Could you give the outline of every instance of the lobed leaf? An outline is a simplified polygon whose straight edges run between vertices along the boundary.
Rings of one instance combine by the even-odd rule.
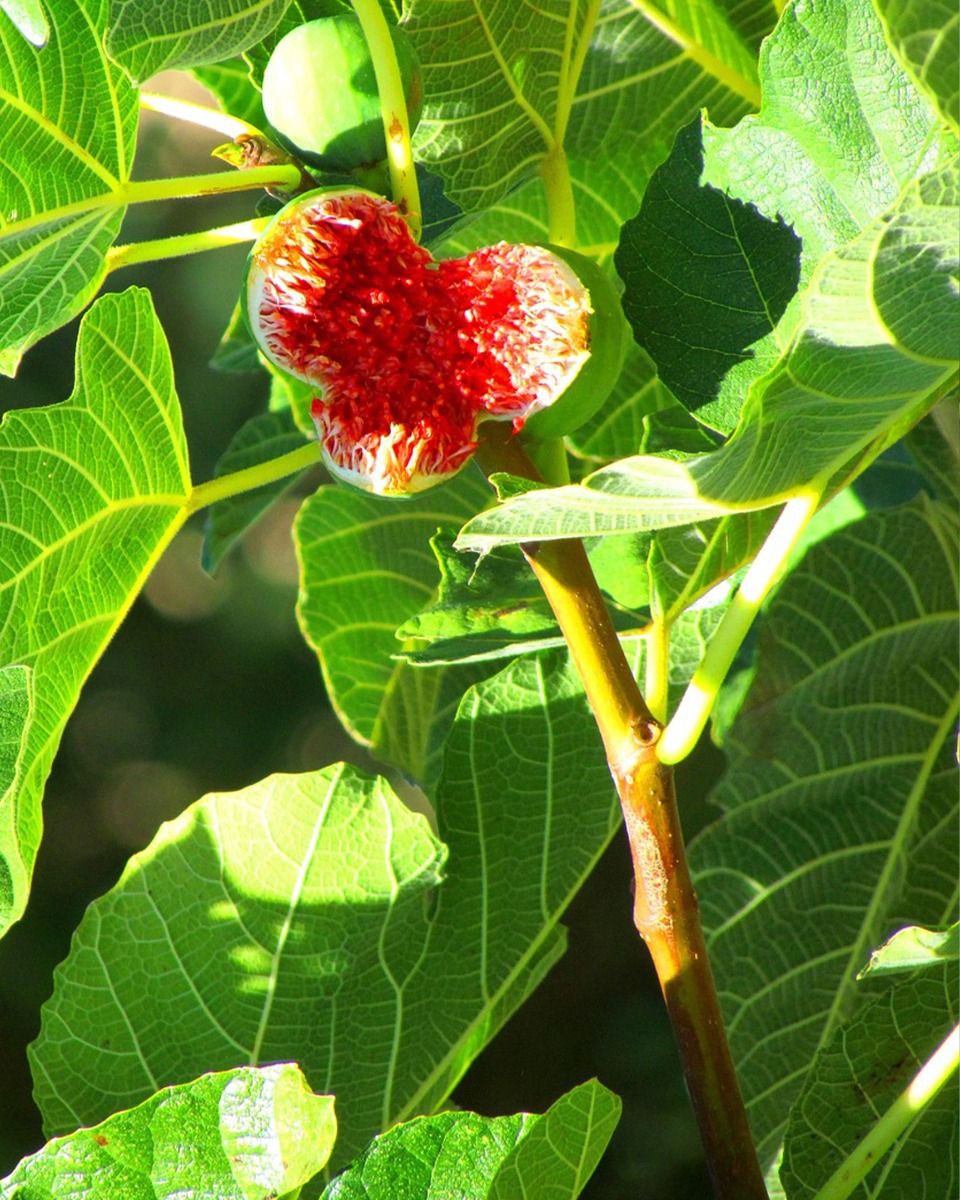
[[[448,1112],[411,1121],[380,1136],[325,1190],[322,1200],[394,1200],[400,1194],[407,1200],[438,1200],[455,1195],[460,1200],[503,1200],[519,1196],[535,1195],[543,1200],[574,1200],[592,1174],[620,1116],[620,1101],[594,1079],[563,1096],[542,1116],[526,1114],[489,1118],[468,1112]]]
[[[781,1177],[787,1200],[806,1200],[816,1193],[887,1112],[957,1021],[957,970],[951,969],[935,978],[925,975],[900,984],[862,1009],[853,1020],[838,1029],[818,1054],[789,1120]],[[937,1094],[893,1143],[864,1181],[864,1194],[888,1200],[906,1200],[921,1195],[930,1200],[952,1200],[958,1188],[958,1092],[955,1072],[951,1083]]]
[[[243,1068],[204,1076],[190,1083],[163,1089],[135,1108],[116,1114],[100,1124],[54,1140],[22,1162],[0,1185],[0,1200],[56,1200],[69,1195],[90,1200],[176,1200],[188,1194],[193,1200],[275,1200],[280,1195],[294,1194],[325,1165],[336,1137],[333,1097],[313,1095],[295,1064],[277,1064],[261,1068]]]
[[[167,346],[146,291],[133,290],[101,298],[84,317],[77,342],[75,390],[68,401],[46,408],[7,412],[0,427],[0,518],[4,526],[0,579],[0,664],[27,665],[33,672],[34,712],[24,743],[17,784],[2,800],[0,933],[22,914],[42,826],[39,800],[64,725],[82,685],[166,544],[183,522],[190,483],[186,449]],[[36,501],[40,480],[45,502]]]
[[[425,111],[415,138],[417,155],[446,179],[448,193],[466,212],[489,212],[481,220],[498,231],[490,240],[545,240],[543,184],[538,177],[544,157],[563,145],[569,162],[578,212],[578,246],[595,250],[605,241],[612,251],[619,223],[634,210],[652,169],[662,157],[676,129],[708,104],[718,120],[736,119],[757,99],[754,56],[741,39],[734,22],[718,3],[669,3],[654,14],[607,0],[596,10],[585,0],[556,0],[541,6],[489,0],[477,5],[464,1],[413,0],[406,24],[424,67]],[[518,238],[511,217],[522,225],[539,224],[540,234]]]
[[[14,375],[24,350],[86,308],[105,276],[105,255],[120,230],[137,131],[137,95],[121,71],[105,56],[101,36],[107,20],[108,0],[78,0],[50,8],[49,40],[42,50],[26,43],[9,19],[0,13],[0,257],[0,373]]]
[[[902,508],[868,515],[815,545],[779,588],[763,626],[754,683],[725,743],[730,765],[714,796],[727,815],[692,843],[690,855],[730,1041],[762,1163],[775,1163],[789,1113],[816,1053],[866,998],[855,977],[878,940],[904,923],[941,924],[951,919],[956,901],[956,762],[951,741],[958,708],[957,654],[957,518],[950,510],[923,500]]]
[[[202,1070],[296,1057],[315,1086],[336,1094],[340,1129],[335,1165],[344,1165],[379,1130],[441,1105],[478,1052],[533,989],[564,948],[558,919],[620,824],[606,761],[574,670],[555,655],[512,665],[465,695],[449,738],[437,799],[438,841],[423,818],[408,811],[384,783],[342,765],[304,776],[275,776],[239,793],[207,797],[161,830],[151,847],[133,858],[116,888],[89,907],[43,1012],[41,1035],[30,1051],[38,1103],[50,1132],[86,1122]]]

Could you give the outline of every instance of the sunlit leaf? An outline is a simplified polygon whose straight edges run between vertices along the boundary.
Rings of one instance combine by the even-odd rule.
[[[160,831],[152,846],[132,860],[117,887],[88,908],[43,1014],[41,1035],[30,1051],[37,1097],[50,1133],[102,1116],[196,1072],[295,1056],[314,1086],[336,1094],[340,1130],[335,1159],[343,1166],[378,1130],[440,1106],[481,1048],[538,983],[565,945],[558,919],[620,824],[605,757],[575,674],[560,656],[521,661],[465,695],[448,741],[437,796],[438,842],[424,818],[407,811],[386,784],[341,765],[303,776],[274,776],[240,793],[207,797]]]
[[[955,918],[957,783],[953,735],[957,714],[957,518],[952,511],[923,500],[903,508],[870,514],[816,545],[782,585],[763,624],[756,677],[737,720],[724,740],[730,767],[714,796],[727,815],[692,844],[691,855],[714,969],[750,1120],[765,1166],[775,1161],[789,1112],[815,1053],[870,994],[855,976],[883,936],[908,923],[939,925]]]
[[[375,1140],[360,1158],[328,1187],[321,1200],[397,1200],[442,1200],[455,1195],[458,1200],[502,1200],[535,1195],[541,1200],[575,1200],[592,1173],[616,1125],[621,1110],[618,1097],[593,1080],[562,1097],[542,1116],[527,1114],[490,1118],[467,1112],[446,1112],[400,1125]]]
[[[883,944],[871,953],[868,963],[858,974],[858,978],[888,973],[901,973],[941,964],[948,960],[960,958],[960,924],[955,923],[945,930],[933,930],[915,926],[909,926],[898,931]]]
[[[0,9],[6,12],[10,19],[28,41],[38,48],[42,48],[46,43],[49,33],[49,27],[40,0],[0,0]]]
[[[424,67],[425,110],[416,138],[417,154],[446,179],[450,196],[468,212],[486,209],[537,173],[552,148],[562,142],[570,161],[580,220],[603,226],[613,244],[617,224],[635,205],[647,177],[675,131],[705,104],[723,121],[741,114],[757,98],[755,58],[718,4],[702,3],[694,10],[677,3],[647,17],[637,8],[608,0],[598,11],[584,0],[556,2],[536,8],[495,0],[479,3],[414,0],[406,23]],[[539,184],[513,205],[520,214],[534,210]],[[588,246],[594,239],[580,231],[579,242]],[[584,63],[578,86],[577,65]]]
[[[87,1200],[176,1200],[187,1195],[197,1200],[274,1200],[282,1194],[295,1193],[325,1165],[337,1134],[333,1097],[313,1095],[296,1065],[278,1064],[262,1068],[247,1068],[206,1075],[191,1083],[165,1088],[136,1107],[108,1118],[102,1123],[53,1140],[0,1181],[0,1200],[61,1200],[66,1196]]]
[[[680,463],[645,457],[623,460],[586,478],[583,485],[536,491],[513,499],[469,522],[457,541],[461,547],[481,550],[507,542],[664,528],[740,510],[763,508],[811,487],[833,490],[855,475],[937,401],[939,389],[957,372],[960,297],[954,277],[958,260],[958,182],[955,164],[906,187],[897,205],[850,244],[821,261],[806,299],[806,315],[781,363],[753,387],[736,433],[722,449]]]
[[[960,129],[960,99],[958,85],[960,70],[960,21],[956,8],[946,0],[877,0],[876,7],[882,17],[890,43],[910,74],[933,100],[943,118],[949,121],[955,130]]]
[[[29,665],[33,672],[35,710],[22,753],[21,771],[16,790],[5,798],[0,853],[12,891],[1,896],[0,931],[20,917],[41,833],[40,797],[60,735],[82,684],[132,602],[157,558],[182,522],[190,484],[186,450],[167,346],[146,291],[133,290],[101,299],[83,319],[77,347],[75,391],[67,402],[46,408],[7,412],[0,427],[0,498],[4,535],[0,559],[0,663]],[[43,480],[45,502],[37,503],[37,486]]]
[[[7,17],[0,13],[0,229],[0,372],[13,375],[26,348],[85,308],[103,280],[105,255],[120,229],[136,137],[138,110],[136,93],[122,72],[106,57],[102,42],[109,0],[78,0],[51,8],[49,40],[42,50],[28,44]]]

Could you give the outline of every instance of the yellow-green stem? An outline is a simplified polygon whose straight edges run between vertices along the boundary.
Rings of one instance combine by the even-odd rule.
[[[920,1069],[908,1086],[884,1113],[827,1182],[816,1194],[813,1200],[846,1200],[858,1187],[861,1182],[877,1165],[883,1155],[890,1151],[920,1114],[958,1070],[960,1066],[960,1027],[955,1026],[934,1053]]]
[[[205,106],[156,93],[141,91],[139,95],[139,103],[142,108],[188,123],[209,129],[219,134],[232,138],[245,135],[257,135],[261,132],[246,122],[227,113]]]
[[[661,619],[655,618],[645,638],[645,685],[644,692],[648,705],[660,724],[666,724],[668,703],[670,626]]]
[[[721,686],[748,631],[756,617],[762,604],[819,503],[820,493],[809,493],[793,498],[788,502],[750,567],[730,605],[713,635],[700,665],[687,688],[675,713],[658,744],[657,755],[662,762],[672,764],[679,762],[691,752],[709,717]]]
[[[168,259],[255,240],[270,221],[268,217],[188,234],[111,247],[106,256],[106,264],[108,272],[143,263]]]
[[[415,238],[419,238],[422,225],[422,211],[417,178],[411,148],[409,118],[401,73],[389,27],[378,0],[352,0],[372,57],[380,100],[387,148],[387,160],[393,200],[403,214]]]
[[[130,204],[272,188],[291,191],[300,185],[301,169],[293,164],[277,164],[243,171],[224,171],[194,176],[120,183],[114,190],[40,212],[0,227],[0,239],[54,222],[96,211],[125,207]]]
[[[316,464],[320,458],[318,442],[311,441],[291,452],[257,465],[219,477],[194,487],[186,500],[186,513],[191,513],[230,497],[271,483]]]
[[[568,162],[562,142],[556,142],[542,160],[541,169],[547,201],[549,238],[550,242],[557,245],[575,248],[577,243],[575,203]]]

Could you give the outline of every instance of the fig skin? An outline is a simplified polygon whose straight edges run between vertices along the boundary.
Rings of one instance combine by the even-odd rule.
[[[527,418],[521,432],[522,441],[541,442],[562,437],[576,430],[598,412],[610,395],[619,377],[632,334],[623,312],[617,290],[610,276],[593,260],[570,249],[545,243],[543,247],[565,262],[572,269],[589,293],[591,306],[589,356],[565,391],[548,406]]]
[[[311,21],[292,30],[274,48],[263,77],[263,104],[266,117],[283,145],[307,164],[325,171],[351,171],[381,162],[386,156],[386,143],[374,66],[358,17],[350,12]],[[418,123],[422,106],[422,79],[418,58],[406,33],[393,25],[390,30],[402,77],[411,133]]]

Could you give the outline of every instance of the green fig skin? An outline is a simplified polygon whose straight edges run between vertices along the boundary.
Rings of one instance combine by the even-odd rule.
[[[566,389],[552,404],[529,417],[522,428],[521,437],[523,441],[542,442],[568,435],[589,420],[605,403],[618,379],[632,334],[623,313],[616,287],[608,274],[593,260],[565,247],[545,243],[545,248],[562,260],[573,270],[589,293],[591,306],[589,357]]]
[[[386,156],[386,143],[374,66],[360,22],[354,14],[346,13],[311,21],[292,30],[276,46],[265,70],[263,81],[263,104],[266,117],[282,143],[304,162],[325,171],[351,171],[381,162]],[[402,77],[411,131],[417,126],[422,106],[422,80],[418,58],[406,33],[395,26],[390,29]]]

